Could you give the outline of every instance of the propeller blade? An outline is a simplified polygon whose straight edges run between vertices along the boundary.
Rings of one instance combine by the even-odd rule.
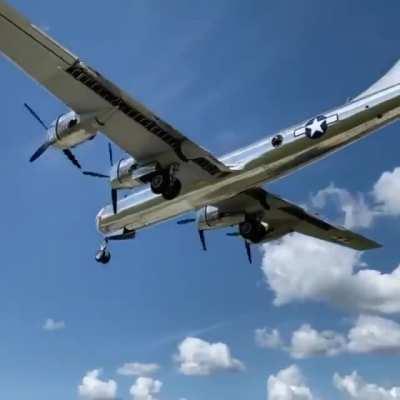
[[[183,225],[195,222],[196,220],[196,218],[186,218],[188,219],[184,219],[177,221],[178,226],[179,225]]]
[[[252,259],[251,244],[246,240],[245,239],[245,244],[246,252],[248,259],[249,263],[252,264]]]
[[[48,142],[48,141],[44,143],[35,151],[35,153],[31,156],[30,161],[30,162],[34,162],[36,160],[51,146],[51,142]]]
[[[110,162],[110,166],[113,166],[114,163],[113,158],[113,154],[112,147],[111,143],[108,143],[109,158]]]
[[[207,247],[205,237],[204,230],[200,230],[198,231],[199,235],[203,250],[206,251],[207,251]]]
[[[89,171],[82,171],[83,175],[94,177],[101,178],[110,178],[110,176],[108,175],[103,174],[95,172]]]
[[[112,189],[111,191],[112,205],[114,214],[118,213],[117,212],[117,209],[118,193],[116,189]]]
[[[66,149],[62,151],[71,162],[74,165],[78,168],[81,169],[81,166],[79,162],[71,151],[72,150]]]
[[[25,108],[29,111],[29,112],[44,128],[46,131],[48,128],[48,127],[34,110],[26,103],[24,103]]]

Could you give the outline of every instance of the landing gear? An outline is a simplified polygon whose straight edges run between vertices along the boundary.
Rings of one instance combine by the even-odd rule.
[[[111,256],[110,252],[107,247],[107,242],[104,242],[100,247],[100,249],[96,252],[95,259],[97,262],[105,265],[106,264],[110,262]]]
[[[182,186],[180,181],[174,176],[176,171],[176,167],[170,167],[169,170],[160,171],[153,175],[150,183],[151,185],[151,190],[156,194],[161,194],[165,200],[171,200],[177,197],[180,193]]]
[[[254,243],[258,243],[265,237],[266,233],[266,228],[259,222],[255,220],[249,220],[251,219],[247,220],[246,220],[239,225],[239,231],[241,236],[246,240],[248,240]]]
[[[162,193],[162,197],[163,196],[165,200],[171,200],[175,198],[180,194],[181,188],[181,183],[178,179],[174,178],[173,178],[169,185],[167,187]]]

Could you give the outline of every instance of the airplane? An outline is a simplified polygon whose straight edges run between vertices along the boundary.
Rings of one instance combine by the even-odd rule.
[[[218,158],[153,113],[79,58],[35,26],[4,0],[0,0],[0,49],[2,53],[67,106],[69,110],[47,126],[29,104],[24,105],[46,132],[46,139],[29,161],[35,161],[49,148],[59,149],[85,175],[108,179],[111,193],[111,203],[100,210],[96,217],[97,228],[103,239],[95,258],[98,263],[107,264],[111,257],[109,242],[113,240],[129,240],[136,237],[137,232],[152,225],[192,212],[195,217],[180,220],[177,224],[196,223],[203,250],[207,250],[205,231],[223,228],[235,229],[227,234],[243,239],[248,259],[252,263],[251,246],[279,239],[288,234],[295,232],[360,251],[382,247],[378,243],[342,227],[334,225],[300,207],[265,190],[262,186],[326,156],[397,120],[400,115],[400,61],[385,75],[361,94],[349,100],[344,104],[308,119],[248,146]],[[100,132],[129,155],[115,162],[109,145],[110,173],[106,174],[83,170],[71,149],[93,139]],[[126,197],[118,200],[118,191],[127,189],[133,192]]]

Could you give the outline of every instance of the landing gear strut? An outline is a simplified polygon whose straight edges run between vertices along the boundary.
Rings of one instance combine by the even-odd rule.
[[[95,259],[97,262],[105,265],[106,264],[110,262],[111,256],[110,252],[107,247],[107,241],[104,241],[100,247],[100,249],[96,252]]]
[[[177,197],[181,190],[181,182],[175,177],[176,167],[172,165],[169,170],[160,171],[153,175],[151,182],[151,190],[156,194],[161,194],[165,200],[171,200]]]
[[[266,228],[258,221],[248,219],[250,220],[246,220],[239,225],[239,231],[241,235],[244,239],[249,240],[254,243],[259,243],[264,237],[266,233]]]

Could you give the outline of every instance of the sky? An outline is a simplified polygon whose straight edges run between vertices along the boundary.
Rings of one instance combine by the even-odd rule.
[[[384,248],[363,254],[295,235],[257,249],[253,266],[247,263],[242,242],[217,231],[208,233],[209,252],[203,253],[194,226],[178,226],[172,221],[138,233],[136,240],[112,245],[112,261],[105,269],[94,262],[94,254],[101,240],[95,228],[95,215],[109,200],[109,189],[105,182],[81,176],[60,153],[51,150],[33,165],[27,160],[43,141],[44,133],[22,106],[28,101],[48,123],[68,109],[4,59],[0,58],[2,138],[2,206],[0,304],[0,362],[2,398],[12,399],[164,400],[241,399],[297,400],[332,399],[391,400],[400,398],[400,374],[397,363],[400,352],[400,258],[398,250],[400,199],[399,125],[393,125],[313,165],[266,186],[267,190],[310,208],[382,243]],[[177,0],[118,0],[113,2],[71,1],[63,4],[47,0],[31,2],[12,0],[12,4],[57,40],[199,144],[219,156],[342,103],[364,90],[400,58],[398,19],[400,4],[395,0],[341,0],[326,3],[318,0],[278,1],[205,0],[201,2]],[[88,169],[105,171],[108,165],[106,140],[100,136],[75,151],[81,162]]]

